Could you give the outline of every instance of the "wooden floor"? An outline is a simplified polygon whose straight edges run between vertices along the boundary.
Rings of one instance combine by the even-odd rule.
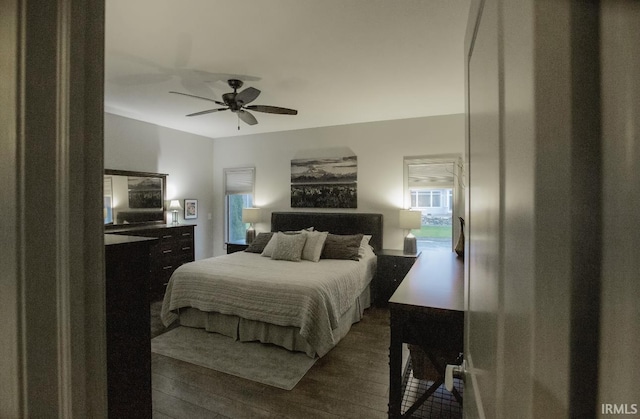
[[[305,418],[386,418],[389,381],[388,357],[389,337],[389,313],[387,309],[372,308],[365,311],[365,317],[358,323],[353,325],[347,336],[323,358],[319,359],[293,390],[287,391],[229,375],[152,353],[153,417],[157,419],[170,418]]]

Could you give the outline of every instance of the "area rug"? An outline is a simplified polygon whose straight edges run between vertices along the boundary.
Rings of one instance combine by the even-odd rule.
[[[202,329],[191,328],[181,326],[160,335],[151,340],[152,352],[218,371],[286,390],[291,390],[314,364],[316,359],[309,358],[306,354],[298,352],[292,352],[277,346],[264,344],[257,342],[240,342],[216,333],[210,333]]]

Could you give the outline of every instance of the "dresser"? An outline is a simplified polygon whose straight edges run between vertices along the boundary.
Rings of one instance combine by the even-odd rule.
[[[159,300],[163,298],[166,286],[173,272],[180,266],[195,259],[194,246],[194,231],[195,225],[183,225],[161,224],[162,225],[140,226],[110,230],[109,233],[156,238],[157,242],[150,248],[150,273],[149,294],[151,301]]]
[[[157,244],[158,239],[134,236],[104,234],[105,245],[106,307],[108,412],[109,418],[152,418],[151,382],[150,328],[149,289],[150,249]]]
[[[377,265],[376,274],[372,285],[373,297],[373,301],[376,306],[386,306],[389,299],[413,265],[420,253],[414,254],[407,254],[400,250],[396,250],[382,249],[376,253],[377,257]]]

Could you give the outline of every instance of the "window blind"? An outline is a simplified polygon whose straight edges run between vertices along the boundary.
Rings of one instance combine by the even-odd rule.
[[[408,186],[413,189],[418,188],[454,188],[454,163],[408,163]]]
[[[247,168],[243,169],[225,169],[225,195],[240,194],[252,194],[254,187],[254,168]]]

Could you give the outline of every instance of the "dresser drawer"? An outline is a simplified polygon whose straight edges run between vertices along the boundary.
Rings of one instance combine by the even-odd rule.
[[[152,295],[152,300],[156,300],[161,299],[164,295],[165,290],[168,283],[174,271],[175,271],[175,267],[166,269],[152,270],[150,278],[150,291]]]
[[[188,253],[183,254],[176,254],[170,257],[166,257],[161,260],[159,264],[153,265],[153,267],[159,271],[172,272],[180,266],[186,263],[193,261],[193,257]]]
[[[181,238],[176,247],[176,253],[180,255],[186,255],[184,254],[192,255],[194,252],[194,243],[192,239],[187,239]]]
[[[173,272],[177,267],[176,261],[175,263],[176,257],[172,254],[163,254],[160,256],[156,254],[155,256],[152,252],[151,257],[152,255],[151,271],[153,272],[168,271]]]
[[[179,240],[186,241],[193,241],[193,228],[189,227],[187,228],[176,228],[176,233],[174,233],[178,236]]]

